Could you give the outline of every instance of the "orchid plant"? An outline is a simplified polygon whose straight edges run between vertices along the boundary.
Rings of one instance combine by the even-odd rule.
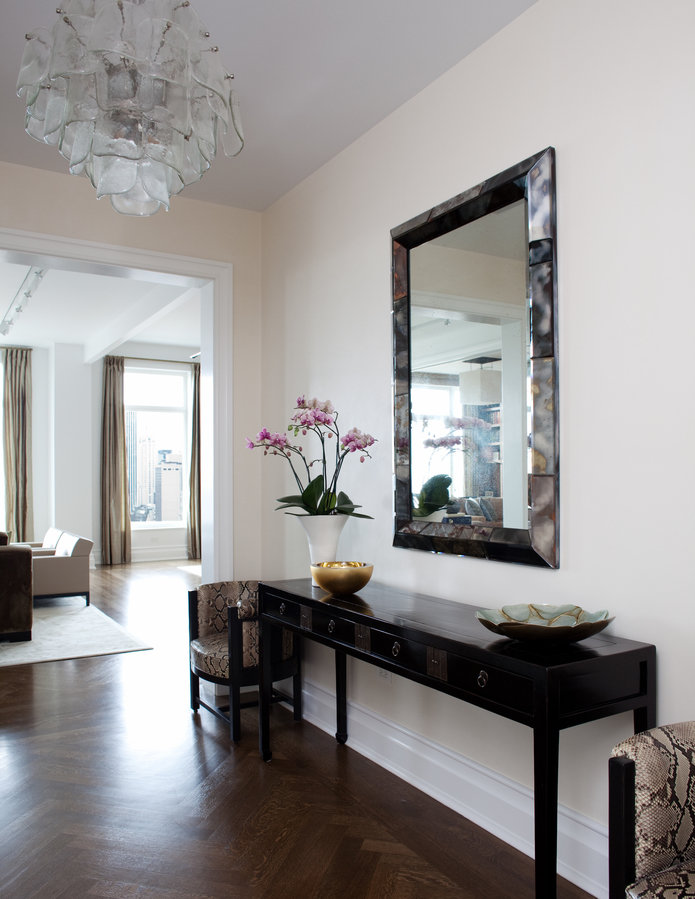
[[[481,446],[480,436],[476,432],[485,431],[491,428],[491,424],[480,418],[467,416],[462,418],[449,418],[445,419],[445,425],[450,431],[444,436],[425,439],[424,446],[433,450],[444,449],[451,453],[458,448],[467,454],[474,450],[481,451],[484,456],[490,450],[483,442]],[[472,431],[472,434],[458,433],[457,432]]]
[[[279,505],[276,510],[299,508],[302,512],[290,512],[286,514],[324,515],[341,514],[362,518],[372,518],[355,510],[362,507],[353,503],[345,492],[338,491],[338,480],[345,460],[348,455],[359,453],[360,463],[371,457],[367,449],[375,443],[375,438],[354,427],[341,437],[338,425],[338,414],[330,401],[308,400],[302,395],[298,399],[286,433],[272,433],[264,427],[253,440],[247,438],[248,449],[264,448],[264,455],[282,456],[290,465],[299,493],[278,498]],[[311,459],[306,456],[303,446],[297,444],[296,440],[301,436],[306,436],[311,432],[319,438],[321,456]],[[320,473],[312,477],[314,466],[320,466]]]

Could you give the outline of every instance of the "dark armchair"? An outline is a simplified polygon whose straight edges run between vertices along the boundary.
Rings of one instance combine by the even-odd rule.
[[[635,735],[615,746],[609,764],[609,879],[610,899],[695,899],[695,720],[656,728]]]
[[[33,621],[32,567],[32,553],[29,547],[9,545],[0,545],[0,641],[30,641]]]

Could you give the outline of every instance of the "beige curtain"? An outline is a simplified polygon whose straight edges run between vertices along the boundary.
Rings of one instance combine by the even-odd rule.
[[[188,559],[201,559],[201,519],[200,514],[201,499],[200,476],[200,363],[192,363],[192,379],[193,383],[191,408],[192,417],[189,487],[189,507],[187,524],[188,554]]]
[[[103,387],[103,406],[101,460],[101,539],[103,564],[110,565],[131,562],[131,535],[126,443],[124,393],[124,358],[108,356],[104,358]]]
[[[12,541],[33,541],[32,438],[32,403],[31,348],[5,348],[3,352],[3,398],[6,513],[6,530],[12,534]]]

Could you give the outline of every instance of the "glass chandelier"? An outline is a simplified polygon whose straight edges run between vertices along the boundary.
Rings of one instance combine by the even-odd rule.
[[[26,105],[26,132],[33,138],[58,147],[73,173],[88,176],[100,197],[108,195],[116,212],[147,216],[169,206],[171,196],[202,177],[216,155],[218,138],[227,156],[238,155],[244,144],[237,99],[229,76],[219,60],[218,48],[209,43],[210,36],[187,0],[64,0],[52,31],[40,29],[28,34],[16,90]]]

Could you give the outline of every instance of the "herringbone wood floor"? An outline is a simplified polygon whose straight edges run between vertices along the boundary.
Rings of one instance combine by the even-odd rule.
[[[205,712],[193,716],[188,706],[186,590],[200,581],[196,569],[183,562],[101,569],[93,575],[92,603],[154,646],[152,651],[0,669],[0,896],[4,899],[131,899],[364,899],[449,899],[532,899],[532,861],[305,722],[298,723],[280,706],[273,709],[273,762],[259,760],[254,709],[243,712],[244,737],[238,746],[230,745],[224,724]],[[561,899],[588,899],[587,894],[561,881]]]

